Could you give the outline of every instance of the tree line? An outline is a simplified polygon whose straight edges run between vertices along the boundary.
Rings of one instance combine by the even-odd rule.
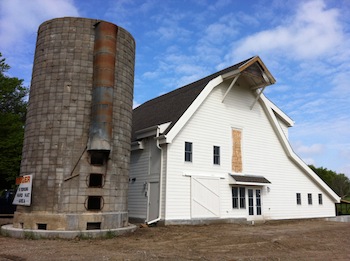
[[[343,199],[349,198],[350,196],[350,181],[348,177],[344,174],[340,173],[337,173],[333,171],[323,167],[318,167],[317,169],[314,165],[309,165],[310,168],[337,194]]]
[[[11,77],[5,74],[10,68],[0,52],[0,136],[0,192],[5,189],[13,188],[15,185],[15,179],[19,176],[23,142],[27,100],[28,88],[23,86],[23,80],[19,79],[15,77]],[[317,168],[312,165],[308,166],[330,187],[342,198],[350,197],[350,180],[346,175],[337,173],[322,167]]]
[[[26,110],[27,104],[26,97],[28,93],[28,89],[22,85],[24,81],[15,77],[11,77],[5,74],[10,68],[0,52],[0,136],[1,134],[0,143],[0,192],[5,189],[14,187],[16,178],[19,174],[20,168],[23,141]]]

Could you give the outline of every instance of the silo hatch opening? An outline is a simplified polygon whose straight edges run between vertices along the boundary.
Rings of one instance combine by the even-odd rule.
[[[90,173],[88,180],[88,187],[102,188],[103,186],[103,174],[95,173]]]
[[[39,223],[37,225],[37,229],[40,230],[47,230],[47,224]]]
[[[93,165],[104,165],[105,161],[106,163],[109,157],[109,151],[107,150],[90,150],[90,163]]]
[[[86,230],[97,230],[101,229],[101,222],[87,222],[87,225]]]
[[[102,196],[88,196],[86,204],[86,209],[89,210],[101,210],[103,206],[103,200]]]

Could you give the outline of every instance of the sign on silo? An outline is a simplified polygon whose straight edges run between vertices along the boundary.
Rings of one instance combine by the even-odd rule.
[[[19,178],[19,186],[17,190],[16,194],[13,201],[13,204],[16,205],[30,206],[31,204],[32,181],[32,175],[27,175]]]

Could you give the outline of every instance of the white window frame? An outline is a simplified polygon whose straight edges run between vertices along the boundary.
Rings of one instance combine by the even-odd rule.
[[[301,194],[302,193],[296,193],[296,201],[297,205],[302,205]]]
[[[308,205],[312,205],[313,204],[312,199],[312,193],[308,193],[307,196],[308,194]]]
[[[232,197],[232,208],[235,209],[246,209],[246,188],[244,187],[237,187],[233,186],[231,189]],[[236,195],[234,195],[234,190],[238,191]]]
[[[193,143],[191,142],[187,142],[186,140],[185,144],[184,153],[184,158],[185,162],[192,162],[193,160]],[[189,147],[186,145],[190,145],[190,147]]]
[[[216,165],[220,165],[220,146],[215,146],[214,144],[213,149],[213,164]]]
[[[318,195],[318,199],[319,205],[323,205],[323,197],[322,193],[319,193]]]

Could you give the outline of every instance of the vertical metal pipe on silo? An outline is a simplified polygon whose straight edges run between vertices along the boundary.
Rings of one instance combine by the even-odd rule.
[[[101,21],[95,25],[94,59],[93,62],[93,80],[92,103],[91,121],[90,128],[88,149],[89,151],[104,152],[109,153],[111,149],[112,130],[113,94],[113,90],[115,82],[115,68],[117,36],[118,28],[116,25],[106,22]]]

